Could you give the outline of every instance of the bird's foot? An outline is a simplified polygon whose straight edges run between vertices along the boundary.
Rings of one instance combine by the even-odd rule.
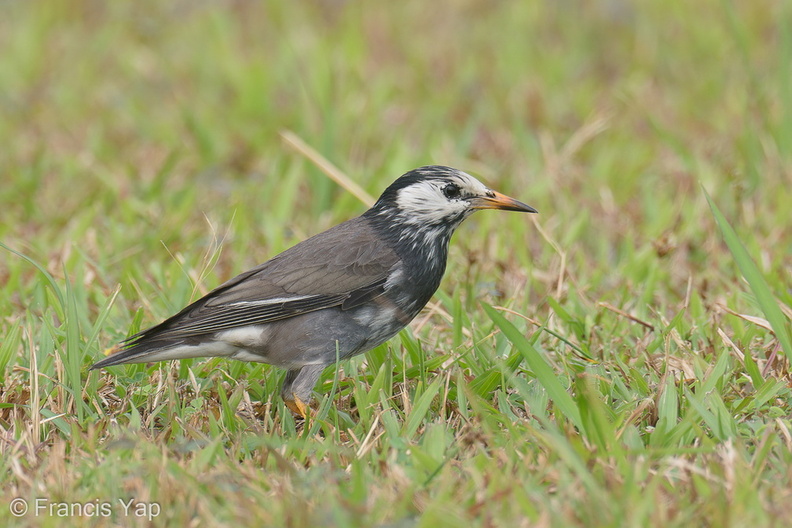
[[[309,405],[304,402],[295,394],[291,394],[291,398],[285,397],[284,401],[287,407],[291,410],[294,415],[302,418],[307,419],[310,409]]]

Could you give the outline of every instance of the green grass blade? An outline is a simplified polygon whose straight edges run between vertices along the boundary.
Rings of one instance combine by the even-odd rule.
[[[402,434],[406,438],[411,438],[417,431],[422,421],[426,418],[431,404],[434,398],[438,393],[443,383],[443,378],[439,377],[434,380],[418,398],[415,402],[408,418]]]
[[[0,247],[18,256],[32,265],[43,275],[57,297],[61,307],[65,307],[64,295],[57,282],[53,276],[41,265],[30,257],[13,249],[2,242],[0,242]]]
[[[551,367],[542,356],[519,330],[496,310],[490,306],[482,303],[484,309],[492,321],[498,326],[509,341],[520,351],[539,382],[564,415],[580,429],[582,429],[582,422],[579,410],[570,394],[553,371]]]
[[[751,288],[765,317],[770,324],[787,358],[792,359],[792,338],[789,333],[788,324],[763,276],[734,230],[704,188],[704,193],[724,239],[741,272]]]

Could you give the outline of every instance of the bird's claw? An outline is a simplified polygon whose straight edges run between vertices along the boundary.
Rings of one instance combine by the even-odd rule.
[[[292,399],[283,399],[286,405],[294,415],[302,418],[307,419],[310,407],[299,398],[296,394],[292,394]]]

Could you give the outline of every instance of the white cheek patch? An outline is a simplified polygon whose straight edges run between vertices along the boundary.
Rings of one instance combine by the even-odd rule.
[[[399,191],[396,202],[398,207],[404,213],[403,222],[411,224],[435,224],[443,222],[447,218],[462,213],[469,208],[469,203],[463,200],[449,200],[442,193],[441,189],[434,182],[424,181],[404,188]]]
[[[430,179],[419,181],[400,190],[396,198],[396,204],[402,213],[402,222],[414,225],[437,224],[456,219],[460,221],[472,212],[469,201],[464,197],[482,196],[487,195],[488,188],[475,178],[461,171],[455,171],[444,179]],[[461,194],[459,199],[450,199],[444,195],[443,190],[444,186],[453,182],[460,188]]]

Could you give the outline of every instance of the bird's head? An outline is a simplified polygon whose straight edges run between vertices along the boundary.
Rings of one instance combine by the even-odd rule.
[[[444,227],[454,230],[467,216],[480,209],[497,209],[536,213],[535,209],[521,202],[490,189],[469,174],[453,168],[442,166],[425,166],[413,170],[403,175],[391,184],[382,194],[372,210],[383,216],[393,216],[405,225]]]
[[[453,168],[442,166],[425,166],[413,170],[396,179],[382,194],[376,203],[365,215],[377,224],[388,237],[397,241],[397,246],[428,255],[428,259],[444,266],[448,242],[452,234],[462,221],[475,211],[481,209],[497,209],[536,213],[535,209],[521,202],[490,189],[469,174]]]

